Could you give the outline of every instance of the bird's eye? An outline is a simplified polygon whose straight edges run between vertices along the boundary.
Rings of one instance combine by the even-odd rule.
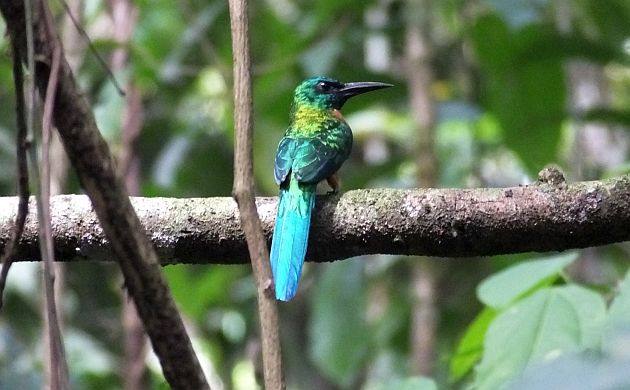
[[[330,92],[333,88],[334,87],[330,84],[326,82],[318,82],[316,86],[317,90],[321,91],[322,92]]]

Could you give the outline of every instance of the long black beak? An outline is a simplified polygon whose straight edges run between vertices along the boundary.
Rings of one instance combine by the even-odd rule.
[[[352,82],[350,83],[345,83],[343,88],[340,89],[339,92],[345,99],[361,94],[368,92],[394,86],[391,84],[376,82]]]

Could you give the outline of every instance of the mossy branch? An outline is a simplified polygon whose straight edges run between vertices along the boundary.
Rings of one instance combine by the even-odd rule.
[[[630,240],[630,177],[624,176],[601,181],[579,182],[571,184],[561,182],[538,182],[528,186],[488,189],[371,189],[350,191],[340,196],[319,196],[314,215],[307,258],[311,261],[331,261],[361,255],[382,253],[387,254],[463,257],[505,254],[533,251],[537,252],[556,251],[602,245]],[[237,206],[233,198],[132,198],[132,203],[155,245],[162,264],[179,263],[213,263],[228,264],[247,263],[249,259],[245,238],[241,229]],[[56,258],[62,261],[85,260],[111,260],[112,254],[87,197],[78,195],[52,197],[51,208]],[[29,215],[24,234],[17,248],[16,261],[39,260],[36,215]],[[18,197],[0,198],[0,252],[9,240]],[[277,198],[257,198],[256,203],[266,237],[270,240]]]

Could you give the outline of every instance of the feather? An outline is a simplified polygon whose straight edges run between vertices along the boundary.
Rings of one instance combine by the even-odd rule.
[[[273,276],[275,283],[276,299],[284,301],[288,301],[295,296],[300,278],[302,268],[306,255],[311,215],[315,202],[315,185],[309,185],[299,184],[297,180],[291,178],[289,185],[281,189],[279,198],[278,211],[275,224],[270,257]]]

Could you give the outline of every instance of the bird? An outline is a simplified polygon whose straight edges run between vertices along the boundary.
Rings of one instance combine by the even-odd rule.
[[[302,268],[306,256],[311,216],[315,203],[317,183],[326,179],[334,194],[339,191],[339,182],[336,173],[350,154],[353,141],[352,130],[339,110],[349,98],[364,93],[393,86],[382,82],[355,82],[343,83],[330,77],[317,76],[306,79],[298,85],[294,92],[289,125],[278,146],[275,158],[274,173],[275,180],[279,187],[279,200],[270,253],[270,260],[274,281],[276,300],[289,301],[296,295]]]

